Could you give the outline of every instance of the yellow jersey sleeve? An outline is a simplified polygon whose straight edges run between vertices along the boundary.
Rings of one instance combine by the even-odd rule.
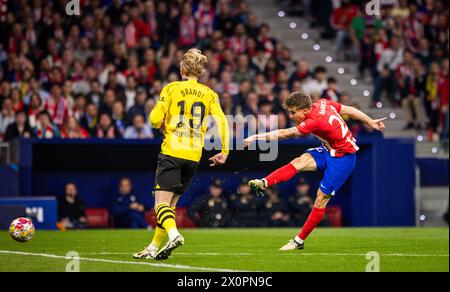
[[[221,138],[222,148],[222,153],[229,155],[229,150],[230,136],[229,131],[228,120],[224,114],[220,104],[219,97],[214,91],[210,90],[211,102],[210,109],[210,113],[214,120],[218,128],[218,132]]]
[[[166,114],[168,114],[171,102],[171,96],[169,91],[170,91],[171,86],[167,85],[169,86],[164,87],[156,104],[150,115],[150,122],[153,128],[158,129],[160,128],[165,118]]]

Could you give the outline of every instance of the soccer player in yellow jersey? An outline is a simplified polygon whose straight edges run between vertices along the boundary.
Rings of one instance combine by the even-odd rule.
[[[162,130],[165,136],[158,159],[155,186],[155,210],[157,217],[157,225],[152,243],[143,251],[134,255],[135,259],[146,259],[165,260],[169,258],[173,250],[184,244],[184,239],[177,229],[175,218],[175,211],[176,205],[181,195],[186,192],[194,176],[201,158],[204,144],[204,138],[209,122],[210,115],[215,120],[221,140],[222,148],[220,153],[209,159],[212,166],[222,165],[226,162],[229,152],[229,130],[227,120],[221,108],[218,95],[208,87],[197,82],[199,78],[203,75],[206,69],[207,59],[198,49],[191,49],[183,57],[180,64],[180,71],[183,81],[170,83],[162,90],[159,100],[150,115],[150,120],[153,127]],[[168,233],[169,239],[166,245],[160,249],[161,244]]]

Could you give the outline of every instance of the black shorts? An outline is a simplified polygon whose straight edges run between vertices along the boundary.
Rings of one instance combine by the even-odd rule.
[[[199,163],[192,161],[174,157],[165,155],[159,153],[156,173],[155,186],[154,191],[161,191],[172,192],[180,195],[187,191],[190,185],[197,170]]]

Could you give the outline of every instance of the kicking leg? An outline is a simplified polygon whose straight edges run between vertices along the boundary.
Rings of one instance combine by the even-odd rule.
[[[340,158],[328,157],[328,152],[319,151],[311,152],[316,160],[318,169],[325,169],[324,177],[320,185],[314,207],[309,216],[300,233],[287,245],[282,248],[282,250],[303,249],[304,247],[304,242],[310,234],[318,225],[322,220],[325,214],[325,209],[335,192],[341,187],[351,174],[354,168],[356,161],[356,154],[349,154]]]
[[[312,171],[316,171],[317,169],[316,161],[310,153],[306,153],[301,156],[295,159],[288,164],[280,168],[269,175],[265,178],[258,180],[253,180],[249,182],[249,186],[254,190],[258,191],[267,189],[274,185],[284,182],[288,181],[300,172]]]
[[[280,250],[288,251],[289,250],[304,249],[304,242],[313,230],[319,225],[323,218],[325,214],[325,210],[328,203],[332,197],[331,195],[327,195],[319,189],[317,195],[314,205],[313,209],[310,214],[300,233],[295,237],[295,239],[290,241],[287,245],[283,246]]]

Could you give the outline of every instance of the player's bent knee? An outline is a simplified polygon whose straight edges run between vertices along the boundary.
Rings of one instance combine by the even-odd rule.
[[[293,160],[291,163],[297,170],[299,172],[311,171],[315,171],[317,170],[317,166],[315,160],[311,154],[307,153],[306,153],[301,156]]]

